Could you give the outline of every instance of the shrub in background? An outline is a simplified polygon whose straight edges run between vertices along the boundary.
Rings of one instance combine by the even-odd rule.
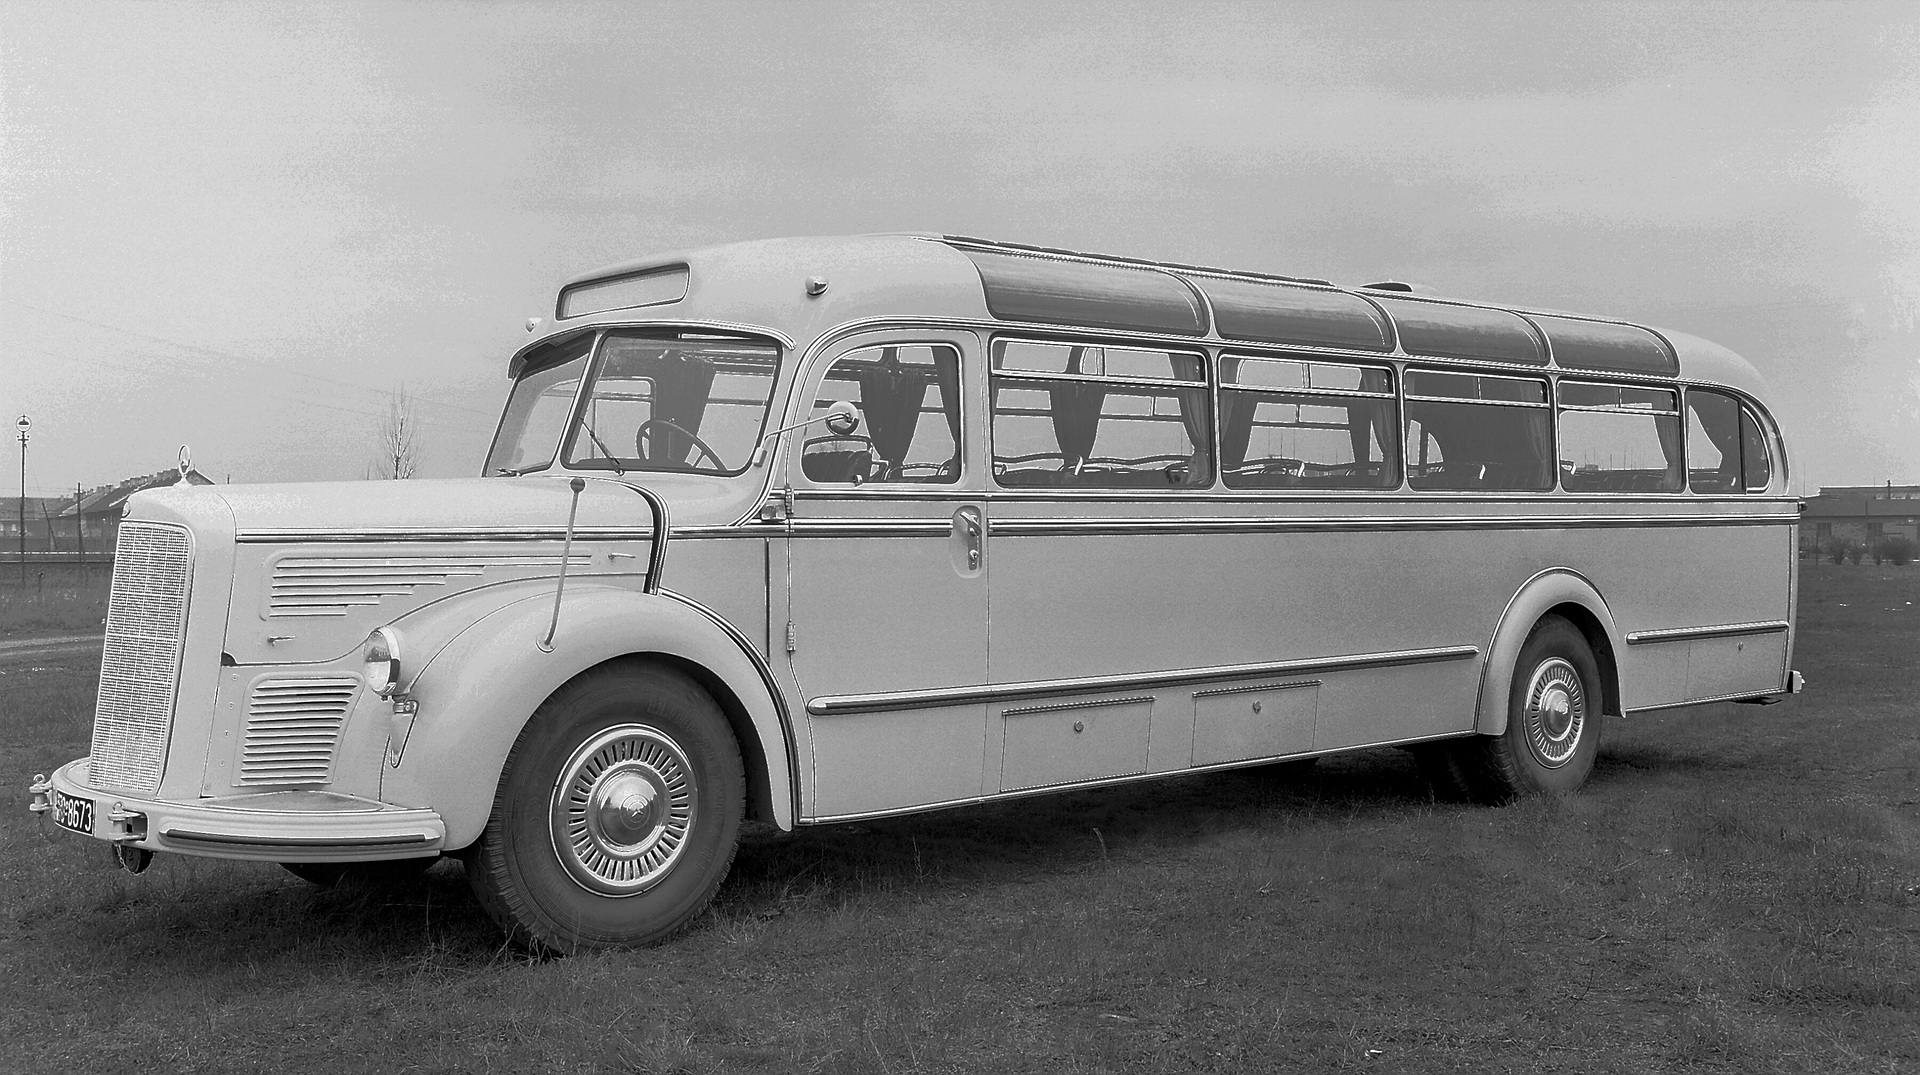
[[[1860,563],[1862,557],[1866,550],[1861,543],[1849,542],[1846,552],[1846,557],[1850,564],[1857,565]]]
[[[1888,561],[1897,566],[1903,566],[1916,558],[1920,553],[1920,545],[1913,540],[1905,537],[1893,537],[1884,540],[1877,545],[1875,551],[1876,563]]]
[[[1825,545],[1825,550],[1831,562],[1836,565],[1843,563],[1854,545],[1849,539],[1842,537],[1831,537]]]

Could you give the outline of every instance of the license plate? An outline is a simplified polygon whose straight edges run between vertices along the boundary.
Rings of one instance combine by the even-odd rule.
[[[91,800],[71,797],[54,788],[50,793],[51,814],[56,825],[84,834],[93,835],[94,805]]]

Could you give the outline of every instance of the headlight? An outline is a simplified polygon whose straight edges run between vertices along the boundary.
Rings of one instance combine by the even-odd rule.
[[[397,690],[401,675],[401,648],[399,634],[392,628],[383,626],[373,631],[366,640],[363,651],[364,675],[368,688],[381,697],[389,697]]]

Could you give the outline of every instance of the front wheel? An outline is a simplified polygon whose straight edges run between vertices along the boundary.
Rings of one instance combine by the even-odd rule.
[[[1527,793],[1569,793],[1583,785],[1591,772],[1598,752],[1602,695],[1598,667],[1584,635],[1565,618],[1549,615],[1537,625],[1518,655],[1510,688],[1507,727],[1502,734],[1446,743],[1448,769],[1471,799],[1502,804]]]
[[[466,858],[468,878],[481,904],[510,937],[537,950],[566,954],[585,949],[639,945],[659,941],[683,927],[705,908],[731,867],[744,809],[744,775],[736,742],[720,708],[700,686],[671,670],[636,662],[624,662],[584,672],[555,693],[536,711],[510,753],[487,827]]]

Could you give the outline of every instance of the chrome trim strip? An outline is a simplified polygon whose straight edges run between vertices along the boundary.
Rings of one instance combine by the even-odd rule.
[[[1151,695],[1141,695],[1120,698],[1088,700],[1003,709],[1001,713],[1002,718],[1054,712],[1116,706],[1135,705],[1145,703],[1151,704],[1156,699]]]
[[[853,822],[985,804],[989,802],[1031,797],[1075,790],[1092,789],[1150,780],[1164,779],[1198,773],[1211,773],[1262,766],[1278,762],[1331,755],[1388,746],[1403,746],[1412,744],[1462,738],[1473,735],[1471,731],[1441,733],[1407,739],[1393,739],[1328,749],[1262,757],[1177,769],[1137,773],[1077,782],[1042,785],[946,801],[851,814],[815,816],[805,819],[799,824],[818,825]]]
[[[1455,530],[1521,530],[1776,525],[1797,521],[1797,516],[1785,515],[1633,515],[1517,515],[1370,517],[1365,516],[1173,518],[1149,519],[991,519],[990,533],[1011,536],[1055,536],[1101,534],[1167,534],[1256,533]]]
[[[1642,514],[1563,515],[1255,516],[1110,518],[1025,518],[988,520],[991,532],[1015,535],[1270,533],[1321,531],[1638,528],[1777,525],[1800,522],[1798,513],[1740,514]],[[451,530],[263,528],[236,532],[237,544],[304,544],[455,543],[561,541],[564,528],[519,529],[463,528]],[[950,532],[950,521],[909,518],[793,519],[790,531],[794,536],[851,537],[944,536]],[[705,525],[670,528],[669,540],[693,538],[759,538],[784,536],[789,530],[751,521],[738,525]],[[576,541],[650,541],[653,531],[599,528],[575,532]],[[1047,497],[1004,497],[972,493],[941,497],[943,501],[1039,500]],[[803,499],[828,500],[835,498],[814,496]]]
[[[482,527],[439,528],[261,528],[237,530],[234,539],[237,543],[359,543],[400,542],[486,542],[562,541],[566,534],[563,526],[541,527],[513,529]],[[651,531],[628,528],[576,528],[575,540],[634,540],[651,538]]]
[[[1630,646],[1695,640],[1700,639],[1776,633],[1790,630],[1790,622],[1783,620],[1777,620],[1683,628],[1677,628],[1629,632],[1624,637],[1626,644]]]
[[[1283,690],[1308,687],[1318,687],[1324,683],[1320,679],[1297,679],[1278,683],[1250,684],[1204,690],[1193,692],[1193,698],[1197,699],[1207,697],[1274,690]]]
[[[397,846],[414,844],[427,845],[439,842],[440,837],[430,832],[367,836],[347,838],[250,835],[227,833],[212,833],[169,827],[159,833],[161,840],[190,844],[201,844],[225,847],[245,846],[269,848],[300,848],[304,849],[337,848],[345,850],[361,847]]]
[[[1218,486],[1195,490],[1159,491],[1131,490],[1112,487],[1053,487],[1029,489],[969,489],[951,486],[872,485],[794,489],[795,501],[849,502],[878,501],[952,502],[969,501],[1167,504],[1193,508],[1240,504],[1289,505],[1315,503],[1351,504],[1359,502],[1383,506],[1456,503],[1463,501],[1491,504],[1621,507],[1626,506],[1696,507],[1715,504],[1754,509],[1768,506],[1793,508],[1796,520],[1800,498],[1757,494],[1687,494],[1644,492],[1606,493],[1569,493],[1562,491],[1481,491],[1384,489],[1315,489],[1303,487],[1246,489]]]
[[[1746,699],[1783,696],[1791,692],[1783,687],[1757,691],[1745,691],[1680,702],[1665,703],[1635,708],[1626,711],[1625,716],[1631,716],[1661,711],[1728,702],[1737,702]]]
[[[792,816],[796,823],[800,815],[800,770],[797,753],[797,735],[786,699],[776,680],[769,664],[744,634],[713,610],[689,597],[670,590],[661,589],[659,595],[678,601],[709,619],[733,639],[758,672],[772,701],[781,729],[788,766]]]
[[[1161,688],[1184,684],[1254,677],[1327,673],[1476,658],[1481,652],[1477,646],[1455,646],[1283,661],[1164,670],[1151,672],[868,694],[817,697],[807,701],[807,712],[817,716],[930,708],[1007,701],[1051,695]]]

